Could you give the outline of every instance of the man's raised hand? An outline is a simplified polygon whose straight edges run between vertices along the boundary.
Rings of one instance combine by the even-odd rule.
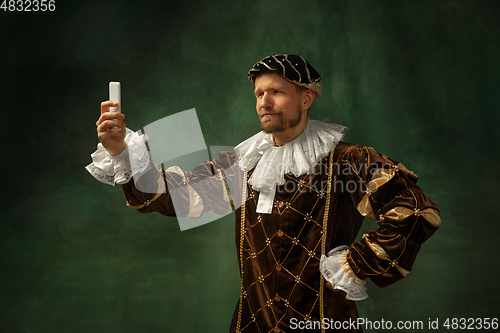
[[[110,107],[117,106],[119,103],[112,101],[106,101],[101,103],[101,115],[96,123],[98,138],[99,140],[110,155],[118,155],[126,148],[125,139],[126,134],[125,123],[123,120],[126,116],[122,113],[114,112],[110,112]]]

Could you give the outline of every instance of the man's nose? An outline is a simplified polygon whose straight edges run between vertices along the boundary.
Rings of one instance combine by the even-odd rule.
[[[268,93],[264,93],[261,99],[260,104],[260,108],[269,109],[267,108],[272,108],[273,102],[272,98]]]

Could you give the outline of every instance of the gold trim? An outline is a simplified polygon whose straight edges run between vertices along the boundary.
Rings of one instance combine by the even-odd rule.
[[[368,195],[364,195],[360,202],[356,207],[360,214],[363,216],[376,221],[376,218],[370,203]]]
[[[355,283],[359,285],[366,284],[366,280],[361,279],[354,273],[347,260],[347,255],[349,254],[349,250],[347,250],[342,253],[341,260],[341,265],[344,271],[345,272],[352,278]]]
[[[437,227],[441,224],[441,219],[440,219],[438,211],[432,208],[428,208],[420,212],[421,217],[422,216],[430,223],[434,226]]]
[[[364,238],[366,242],[378,258],[385,260],[390,262],[391,266],[396,267],[400,273],[404,276],[405,276],[410,272],[400,266],[399,267],[397,260],[391,260],[391,259],[387,253],[380,245],[376,243],[371,240],[365,235]]]
[[[288,58],[288,55],[285,55],[285,59],[290,65],[298,75],[299,77],[299,82],[301,82],[301,76],[300,72],[299,72]]]
[[[158,183],[158,190],[159,190],[154,197],[150,200],[146,199],[146,200],[143,204],[136,206],[131,205],[127,199],[126,205],[131,208],[138,209],[140,209],[146,206],[148,206],[153,202],[159,198],[164,192],[165,194],[164,182],[163,177],[159,176],[157,181]]]
[[[286,70],[284,64],[283,66],[282,62],[277,59],[275,55],[272,56],[272,57],[275,61],[281,65],[282,69],[282,75],[283,77],[287,76],[285,74]]]
[[[395,266],[403,276],[404,278],[408,273],[409,275],[409,271],[404,269],[400,266],[399,265],[395,265]]]
[[[244,282],[243,278],[244,274],[244,262],[243,258],[244,248],[245,224],[246,214],[246,207],[247,185],[247,181],[248,173],[249,172],[245,171],[243,179],[242,199],[240,222],[240,247],[239,251],[240,257],[240,273],[241,277],[240,292],[240,298],[237,321],[236,333],[240,333],[241,323],[242,309],[242,305],[244,297]]]
[[[274,69],[273,69],[268,65],[263,62],[264,61],[260,61],[257,63],[261,63],[270,70],[273,71],[271,70],[276,70]]]
[[[327,228],[329,213],[331,194],[332,183],[333,165],[333,152],[334,151],[330,152],[329,163],[328,177],[327,190],[326,201],[323,219],[323,225],[321,243],[321,256],[325,255],[326,251]],[[324,315],[324,286],[325,284],[323,275],[319,273],[320,277],[320,289],[319,293],[320,301],[320,322],[323,323]],[[325,333],[325,329],[323,325],[321,325],[321,329],[322,333]]]
[[[322,85],[321,81],[316,81],[318,82],[313,82],[309,84],[305,84],[304,86],[315,91],[316,94],[315,99],[321,97],[322,91]]]
[[[391,168],[392,169],[387,170],[383,168],[379,168],[374,171],[372,178],[368,184],[367,187],[366,193],[356,207],[362,216],[367,217],[373,220],[377,220],[371,206],[369,198],[373,192],[382,186],[393,178],[395,174],[395,169]]]
[[[407,169],[405,165],[401,163],[400,162],[397,166],[397,168],[398,168],[411,175],[415,178],[418,179],[418,176],[412,171],[408,169]]]
[[[190,185],[189,180],[184,171],[180,167],[176,166],[171,166],[164,171],[167,172],[174,173],[182,177],[187,189],[189,197],[190,202],[189,203],[189,209],[188,213],[186,217],[198,218],[202,215],[204,211],[204,207],[203,200],[196,190]]]
[[[310,73],[307,62],[306,63],[305,59],[300,56],[299,56],[302,60],[304,63],[306,69],[307,77],[308,75],[308,80],[311,82],[313,82],[313,80],[311,80]]]
[[[210,164],[211,164],[214,176],[215,176],[215,170],[217,170],[218,175],[219,179],[223,182],[223,185],[226,191],[226,195],[224,195],[224,199],[227,196],[228,201],[230,204],[232,211],[234,211],[235,207],[232,195],[231,196],[230,190],[228,186],[227,181],[223,173],[222,168],[216,168],[214,163],[211,159],[210,162],[209,160]]]
[[[394,220],[399,221],[403,220],[412,215],[415,214],[415,211],[405,207],[396,207],[391,209],[384,214],[383,213],[382,218],[389,218]]]
[[[368,186],[369,190],[369,192],[374,192],[375,190],[383,185],[393,178],[395,174],[395,172],[394,168],[387,170],[383,168],[379,168],[374,171],[371,181],[370,181]]]
[[[230,190],[227,183],[225,176],[223,174],[221,169],[218,169],[219,175],[220,179],[221,178],[226,191],[226,194],[231,207],[231,210],[234,211],[235,209],[235,207],[232,195],[231,196]]]
[[[365,237],[364,237],[371,250],[375,253],[375,255],[381,259],[386,260],[392,262],[392,261],[386,251],[378,244],[369,239],[366,235]]]
[[[406,207],[399,206],[391,209],[381,216],[384,218],[389,218],[398,221],[404,220],[410,216],[413,215],[421,216],[433,226],[438,227],[441,223],[438,211],[432,208],[428,208],[421,211],[415,208],[413,210]]]

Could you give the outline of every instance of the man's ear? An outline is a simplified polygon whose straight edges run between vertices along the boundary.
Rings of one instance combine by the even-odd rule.
[[[305,89],[307,90],[303,91],[302,98],[302,109],[309,109],[309,108],[314,100],[314,95],[315,95],[314,91],[310,89]]]

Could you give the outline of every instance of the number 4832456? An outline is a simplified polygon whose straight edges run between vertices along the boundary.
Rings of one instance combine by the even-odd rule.
[[[14,12],[14,11],[21,12],[28,12],[32,11],[34,12],[43,11],[41,12],[50,11],[55,11],[56,7],[55,0],[4,0],[0,6],[0,10]]]

